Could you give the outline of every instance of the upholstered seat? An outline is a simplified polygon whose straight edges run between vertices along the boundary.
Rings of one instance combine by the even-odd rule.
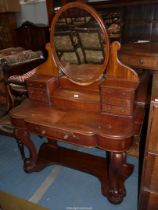
[[[43,59],[44,61],[43,53],[40,51],[38,51],[26,50],[20,47],[16,47],[18,48],[11,48],[5,49],[0,51],[0,67],[5,90],[3,95],[7,98],[6,101],[7,105],[6,106],[6,111],[7,111],[18,103],[14,101],[16,97],[16,94],[12,93],[12,89],[16,92],[22,94],[27,92],[25,84],[25,79],[26,79],[32,75],[35,71],[35,69],[31,70],[36,66],[40,64]]]
[[[54,37],[56,45],[56,50],[60,60],[79,64],[82,63],[83,57],[82,55],[81,57],[81,49],[79,49],[78,43],[75,34],[74,35],[73,31],[65,31],[63,32],[59,32],[55,33],[55,37]]]
[[[25,50],[25,49],[21,47],[17,47],[15,48],[11,48],[5,49],[0,51],[0,106],[0,134],[5,135],[14,136],[14,128],[11,123],[9,118],[7,115],[9,110],[18,104],[27,96],[26,79],[33,75],[36,71],[35,67],[41,64],[44,60],[43,53],[40,51]]]
[[[98,28],[88,28],[78,29],[76,28],[77,35],[81,48],[83,52],[85,63],[102,63],[104,58],[104,52],[101,41],[101,36],[99,31]]]

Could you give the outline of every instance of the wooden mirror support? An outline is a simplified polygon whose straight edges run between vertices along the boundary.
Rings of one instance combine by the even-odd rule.
[[[72,80],[65,74],[61,74],[59,65],[58,64],[54,75],[44,75],[37,71],[37,73],[27,81],[29,98],[17,107],[10,111],[10,115],[13,123],[16,128],[15,131],[16,138],[22,142],[28,149],[30,153],[28,157],[24,159],[24,171],[31,172],[39,171],[51,164],[59,164],[86,172],[98,177],[101,183],[102,193],[107,197],[109,201],[116,204],[121,202],[126,194],[124,182],[129,177],[133,170],[133,166],[127,163],[126,156],[126,152],[132,144],[134,135],[141,129],[141,122],[139,119],[139,112],[135,102],[135,91],[139,82],[138,75],[131,69],[121,63],[117,57],[117,53],[120,47],[119,42],[114,42],[110,48],[110,52],[107,66],[104,73],[99,79],[93,81],[93,83],[84,85]],[[96,147],[107,152],[108,159],[93,155],[70,149],[64,148],[58,145],[58,141],[63,141],[67,143],[82,147],[92,148]],[[48,141],[42,144],[38,152],[30,136],[31,133],[46,137]],[[87,12],[87,6],[79,3],[74,3],[66,6],[60,11],[66,11],[65,8],[76,7],[85,7]],[[96,13],[94,16],[97,21],[100,20]],[[56,54],[53,47],[52,51],[55,58]],[[92,10],[88,9],[90,14]],[[48,66],[46,62],[46,70]]]

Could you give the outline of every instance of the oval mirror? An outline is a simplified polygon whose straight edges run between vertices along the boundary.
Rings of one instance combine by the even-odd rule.
[[[69,3],[60,8],[60,9],[56,14],[53,19],[51,26],[50,38],[52,47],[52,51],[54,60],[57,66],[71,81],[80,85],[87,85],[92,83],[100,79],[105,71],[109,56],[109,40],[108,36],[107,31],[102,20],[97,14],[95,10],[86,4],[77,2],[72,2],[74,3]]]

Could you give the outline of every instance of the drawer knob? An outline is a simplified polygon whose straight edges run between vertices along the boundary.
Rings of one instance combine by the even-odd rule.
[[[121,113],[125,113],[125,109],[121,109]]]
[[[125,96],[128,94],[126,92],[122,92],[122,95]]]
[[[32,90],[28,93],[33,94],[34,94],[34,90],[33,92]]]
[[[46,134],[46,131],[44,130],[43,129],[41,133],[42,135]]]
[[[107,110],[110,111],[111,110],[111,106],[109,106],[111,105],[107,106]]]
[[[75,140],[80,140],[80,136],[73,134],[73,138],[77,139]]]
[[[140,64],[143,64],[144,62],[143,58],[142,60],[141,58],[139,61]]]
[[[63,138],[65,139],[63,140],[67,140],[69,136],[68,134],[65,134]]]

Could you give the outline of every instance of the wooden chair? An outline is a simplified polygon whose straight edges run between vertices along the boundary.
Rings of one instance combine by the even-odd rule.
[[[56,49],[57,55],[58,55],[60,60],[62,61],[62,60],[70,62],[79,64],[81,63],[81,59],[78,50],[78,43],[76,41],[74,33],[71,31],[61,31],[63,32],[57,31],[59,32],[56,32],[54,37],[56,45]]]
[[[0,94],[5,98],[5,103],[1,104],[0,105],[1,114],[0,119],[0,134],[8,136],[15,137],[14,131],[14,127],[12,124],[8,115],[9,110],[14,107],[22,101],[27,95],[27,90],[25,81],[20,81],[15,79],[22,76],[19,76],[31,70],[36,66],[40,65],[44,60],[44,58],[41,51],[36,54],[36,53],[32,51],[24,51],[24,49],[20,47],[16,48],[11,48],[0,51],[0,65],[2,78],[1,79],[1,83],[3,84],[4,88],[4,93]],[[22,158],[23,160],[24,158],[24,148],[20,141],[17,138],[17,142]],[[31,58],[31,52],[33,56]],[[18,77],[14,76],[18,74]],[[9,78],[13,78],[11,79],[9,81]]]
[[[76,30],[77,36],[84,56],[84,62],[87,63],[102,63],[104,58],[104,52],[102,42],[101,35],[98,29],[96,28],[91,28],[87,27],[89,28],[82,28],[84,29],[78,28],[80,29],[76,28]]]

